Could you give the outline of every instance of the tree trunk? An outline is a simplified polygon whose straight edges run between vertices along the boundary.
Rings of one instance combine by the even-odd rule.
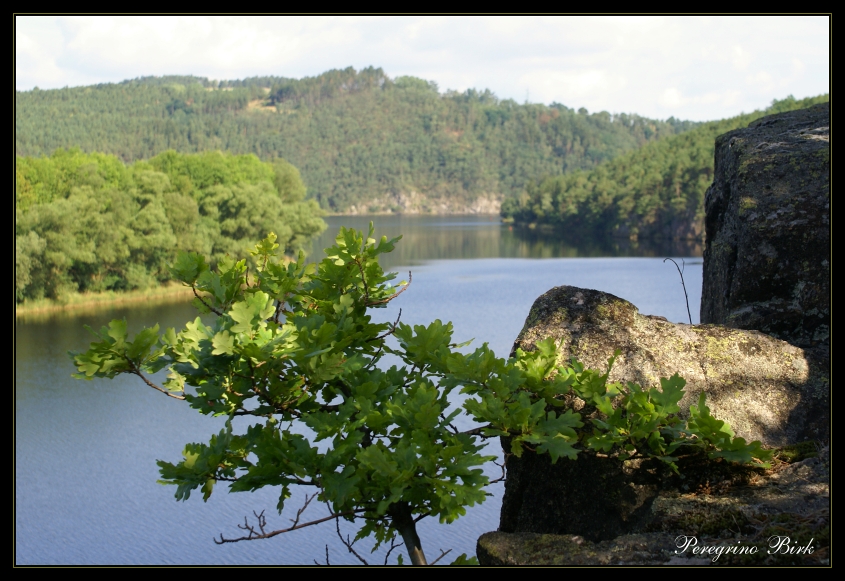
[[[394,527],[402,537],[408,554],[413,565],[428,565],[416,529],[416,524],[413,519],[409,503],[394,503],[388,511]]]

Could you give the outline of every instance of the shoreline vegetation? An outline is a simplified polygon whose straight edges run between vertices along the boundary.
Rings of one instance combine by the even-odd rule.
[[[16,318],[70,311],[98,310],[126,303],[135,303],[143,301],[149,304],[164,304],[194,297],[191,289],[181,284],[171,282],[166,284],[142,290],[71,293],[59,300],[44,298],[25,302],[15,306],[15,314]]]
[[[62,149],[45,158],[16,157],[16,250],[15,305],[48,299],[59,303],[76,294],[116,292],[158,288],[172,280],[168,265],[174,262],[180,252],[198,253],[209,256],[212,265],[238,254],[271,231],[276,232],[285,254],[294,255],[327,227],[317,202],[305,199],[306,190],[296,167],[281,159],[263,163],[255,155],[234,155],[217,151],[184,155],[170,150],[148,160],[127,165],[114,155]]]

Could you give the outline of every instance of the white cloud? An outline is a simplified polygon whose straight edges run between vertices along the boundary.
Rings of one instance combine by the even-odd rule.
[[[191,74],[219,79],[233,79],[256,75],[313,76],[334,68],[377,66],[391,76],[412,75],[437,82],[442,89],[488,88],[502,98],[548,102],[557,101],[571,107],[634,113],[661,118],[715,119],[759,108],[792,92],[797,98],[829,91],[829,19],[825,17],[575,17],[571,16],[435,17],[363,17],[69,16],[65,17],[16,17],[16,87],[21,90],[116,81],[144,75]]]
[[[742,46],[738,45],[733,47],[733,57],[732,61],[733,65],[736,70],[746,70],[754,58],[748,51],[744,50]]]
[[[666,89],[663,93],[660,99],[660,104],[668,108],[676,108],[684,104],[689,101],[689,99],[685,99],[677,88],[672,87]]]
[[[532,101],[538,101],[547,103],[555,101],[565,103],[581,103],[592,102],[592,108],[598,110],[608,108],[606,102],[595,96],[600,95],[614,94],[625,89],[628,80],[623,76],[609,74],[607,70],[585,68],[570,71],[540,70],[534,70],[519,77],[518,81],[521,86],[525,86],[530,93]]]

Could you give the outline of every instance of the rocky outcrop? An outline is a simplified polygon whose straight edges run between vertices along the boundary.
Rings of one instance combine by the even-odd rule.
[[[730,423],[736,434],[750,440],[759,440],[768,447],[788,445],[809,439],[825,439],[829,428],[829,384],[824,370],[817,369],[807,357],[805,350],[760,332],[734,329],[713,325],[694,326],[671,323],[660,317],[641,315],[633,304],[608,293],[562,285],[536,299],[513,349],[533,350],[536,343],[548,337],[556,339],[563,357],[575,356],[589,368],[606,369],[608,358],[617,350],[621,351],[608,378],[612,381],[635,382],[644,386],[659,386],[659,378],[678,374],[686,380],[686,395],[680,404],[683,412],[705,392],[713,415]]]
[[[671,323],[661,317],[644,316],[629,302],[605,292],[561,285],[537,298],[513,347],[531,352],[539,341],[551,337],[557,342],[562,359],[572,356],[594,370],[606,368],[608,358],[619,350],[608,381],[637,383],[645,387],[659,386],[659,378],[678,374],[686,379],[685,395],[680,404],[682,416],[704,391],[713,416],[728,422],[738,436],[762,442],[766,447],[778,447],[827,438],[829,423],[827,377],[812,366],[803,349],[759,332],[708,325],[695,326]],[[680,465],[681,480],[657,460],[620,461],[582,451],[576,461],[560,460],[554,465],[548,456],[526,452],[520,458],[510,455],[506,458],[507,477],[498,532],[578,535],[583,542],[599,543],[627,535],[637,535],[660,522],[653,503],[680,490],[738,477],[743,469],[730,465],[732,472],[704,458],[690,459]]]
[[[727,472],[683,489],[661,491],[640,516],[640,530],[597,542],[579,534],[510,533],[501,531],[487,533],[478,540],[476,554],[482,565],[753,565],[828,565],[830,544],[829,495],[830,463],[828,447],[816,451],[809,442],[796,448],[804,451],[790,463],[777,461],[772,469],[736,479]],[[733,547],[734,553],[718,552],[718,547]],[[709,553],[700,553],[702,547],[713,547]],[[797,551],[798,547],[808,547],[812,550]],[[590,493],[586,486],[581,493]]]
[[[589,452],[581,452],[575,460],[561,459],[553,465],[548,456],[525,451],[520,458],[508,454],[505,461],[507,474],[499,527],[499,532],[574,534],[595,542],[611,539],[633,531],[642,530],[651,519],[651,506],[663,485],[661,478],[668,478],[668,468],[658,460],[621,462],[616,458],[601,457]],[[503,441],[503,449],[510,449],[509,443]]]
[[[733,131],[716,138],[714,181],[705,196],[706,230],[701,321],[742,329],[756,329],[802,347],[810,347],[828,343],[830,330],[830,123],[829,103],[800,110],[764,117],[750,124],[748,128]]]
[[[766,447],[813,446],[829,438],[830,228],[829,105],[767,117],[717,139],[715,181],[706,194],[706,240],[701,318],[705,325],[673,324],[660,317],[641,316],[634,305],[607,293],[571,287],[556,287],[537,299],[513,348],[533,350],[538,342],[552,336],[564,357],[574,356],[590,368],[605,368],[611,354],[620,351],[608,380],[657,386],[660,378],[677,373],[687,381],[681,415],[705,392],[713,415],[728,422],[738,436],[762,442]],[[687,458],[679,465],[681,476],[670,474],[658,460],[622,461],[583,451],[576,460],[552,464],[550,458],[527,451],[520,457],[506,456],[507,477],[499,531],[481,537],[476,551],[481,564],[738,564],[825,564],[829,545],[829,463],[826,448],[819,458],[762,472],[704,458]],[[701,546],[757,547],[752,551],[730,553],[716,559],[678,550],[678,540],[691,537]],[[803,552],[771,550],[771,538],[785,537],[792,548],[807,546]]]

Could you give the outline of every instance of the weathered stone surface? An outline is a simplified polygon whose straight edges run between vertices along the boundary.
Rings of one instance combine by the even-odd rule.
[[[756,329],[802,347],[829,344],[830,322],[830,123],[829,104],[825,103],[801,110],[764,117],[741,129],[724,134],[716,139],[714,182],[705,195],[706,230],[701,321],[742,329]]]
[[[673,546],[663,534],[641,534],[627,535],[614,541],[592,543],[577,535],[559,535],[547,534],[490,532],[481,536],[477,544],[476,554],[481,566],[520,566],[531,565],[554,566],[605,565],[654,565],[667,564],[673,556],[672,552]],[[697,559],[689,564],[696,565],[709,564],[709,560]]]
[[[518,458],[512,455],[505,456],[507,476],[498,531],[535,533],[576,534],[590,541],[602,541],[645,528],[651,518],[651,506],[664,482],[660,478],[672,479],[667,476],[668,469],[659,461],[629,461],[624,463],[615,458],[599,457],[589,452],[581,452],[575,460],[561,459],[553,465],[548,455],[526,451]],[[503,449],[510,449],[509,442],[503,442]]]
[[[768,117],[717,139],[715,181],[706,194],[706,240],[701,318],[705,326],[673,324],[659,317],[642,316],[633,305],[606,292],[558,286],[536,300],[514,347],[532,351],[538,341],[551,337],[560,345],[562,357],[575,356],[590,368],[605,368],[608,357],[620,350],[609,380],[652,386],[676,372],[687,380],[682,415],[705,392],[713,415],[730,423],[737,435],[773,448],[798,443],[802,446],[829,439],[830,224],[829,104]],[[577,460],[552,463],[548,457],[528,452],[506,458],[507,478],[499,531],[482,536],[476,549],[482,565],[709,564],[714,560],[676,551],[678,536],[695,536],[699,545],[757,546],[757,554],[723,555],[716,564],[829,564],[829,457],[826,447],[820,456],[757,474],[731,464],[688,459],[680,466],[684,481],[654,461],[633,463],[582,452]],[[814,552],[770,554],[769,539],[788,535],[793,546],[814,546]]]
[[[610,381],[632,381],[644,386],[659,386],[659,378],[678,374],[686,380],[686,395],[680,403],[683,413],[705,392],[713,415],[728,422],[737,434],[749,441],[758,440],[770,448],[812,439],[826,439],[829,428],[829,384],[825,369],[818,369],[801,348],[759,332],[708,325],[694,326],[670,323],[661,317],[642,316],[634,305],[613,295],[594,290],[563,286],[550,290],[536,300],[513,349],[533,350],[536,343],[550,336],[558,342],[563,357],[575,356],[587,366],[596,369],[606,368],[608,358],[617,350],[621,351],[610,374]]]
[[[709,481],[681,490],[662,490],[641,517],[642,526],[637,531],[594,543],[582,535],[499,531],[484,534],[478,541],[476,553],[481,565],[740,565],[829,565],[830,525],[830,464],[829,449],[825,448],[791,464],[777,462],[771,470],[755,473],[736,482],[713,475]],[[757,547],[755,553],[710,555],[694,554],[691,547],[682,552],[683,543],[692,536],[698,546]],[[772,535],[788,536],[790,546],[812,546],[813,552],[801,554],[772,549]]]

